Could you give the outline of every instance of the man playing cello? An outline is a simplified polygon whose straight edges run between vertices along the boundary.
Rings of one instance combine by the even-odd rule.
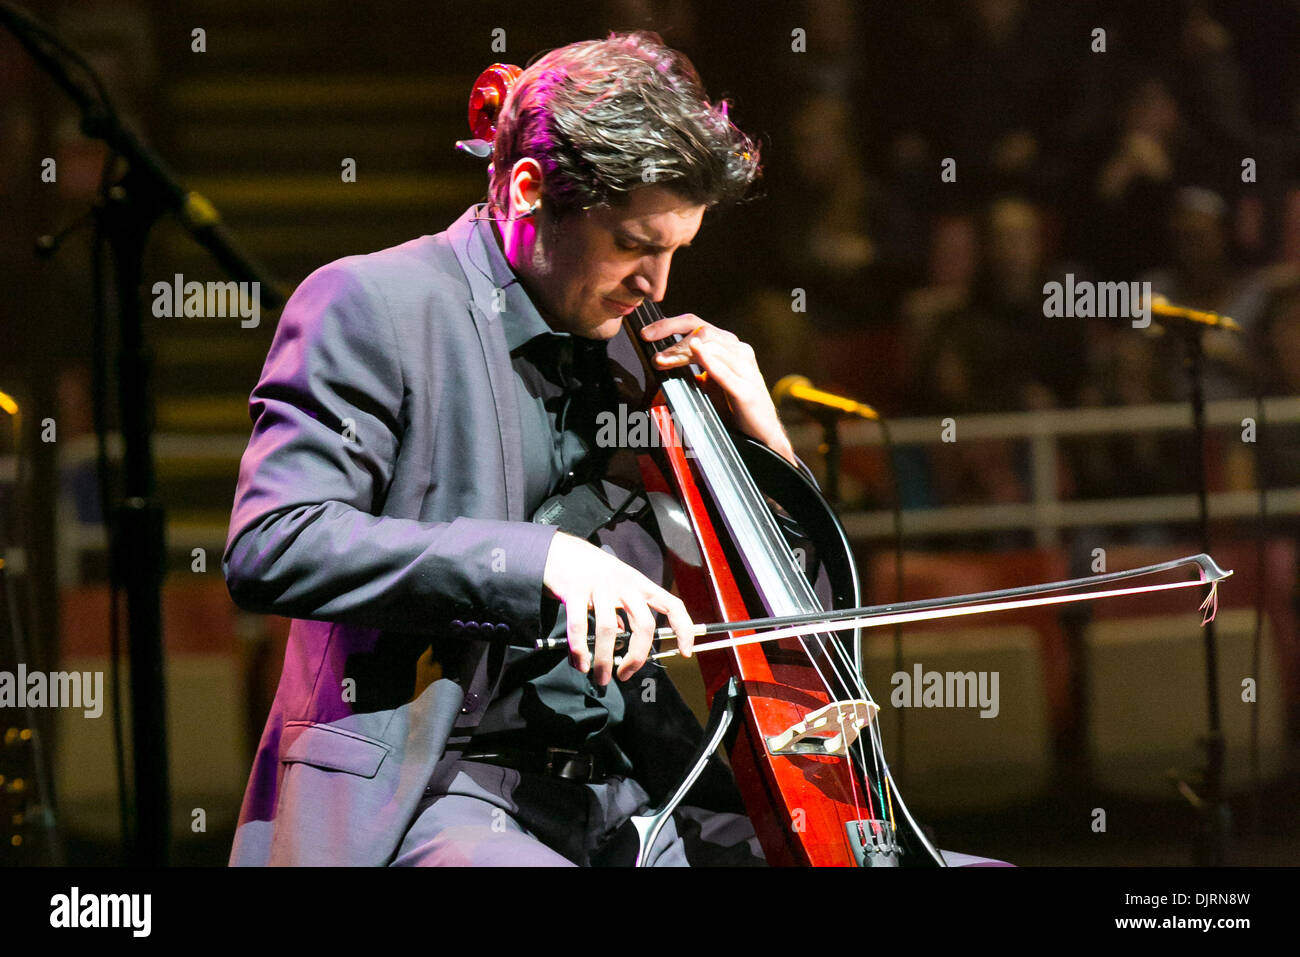
[[[644,301],[664,298],[673,256],[696,236],[707,208],[741,198],[759,173],[758,149],[705,94],[690,62],[648,33],[568,45],[539,59],[518,78],[497,119],[488,203],[472,207],[443,233],[323,266],[304,281],[286,307],[250,404],[254,428],[241,467],[223,568],[232,596],[245,609],[293,617],[284,669],[244,799],[231,864],[557,865],[630,863],[636,851],[627,821],[676,786],[698,744],[701,729],[659,668],[646,664],[657,614],[664,615],[688,653],[692,623],[681,601],[665,588],[664,555],[647,512],[610,523],[589,541],[530,520],[544,503],[586,487],[636,491],[634,479],[616,483],[620,456],[596,442],[598,414],[643,398],[647,380],[621,330],[623,317]],[[695,363],[713,379],[737,428],[796,462],[750,347],[694,315],[681,315],[648,326],[646,340],[684,337],[654,359],[664,370]],[[653,846],[653,865],[762,863],[762,853],[725,767],[715,761]],[[615,673],[614,638],[622,612],[632,636]],[[566,636],[568,652],[532,650],[537,637]]]

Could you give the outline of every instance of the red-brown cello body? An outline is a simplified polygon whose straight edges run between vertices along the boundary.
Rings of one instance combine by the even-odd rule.
[[[836,635],[826,634],[701,652],[697,659],[711,700],[728,691],[737,713],[729,760],[769,864],[807,866],[942,865],[942,858],[912,821],[890,777],[873,720],[876,707],[860,681],[856,652]],[[647,492],[667,492],[680,503],[698,545],[698,556],[674,556],[676,588],[696,621],[722,622],[829,610],[858,604],[857,575],[844,529],[810,480],[769,449],[728,432],[692,371],[656,372],[651,353],[672,343],[645,343],[638,328],[661,317],[655,305],[648,301],[627,319],[628,331],[661,384],[649,410],[660,432],[658,449],[641,457]],[[803,728],[809,716],[821,716],[821,728]]]

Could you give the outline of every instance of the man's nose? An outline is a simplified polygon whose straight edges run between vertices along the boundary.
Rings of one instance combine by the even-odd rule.
[[[638,294],[655,302],[661,301],[666,294],[670,263],[670,255],[665,253],[643,257],[637,271],[633,277],[633,282]]]

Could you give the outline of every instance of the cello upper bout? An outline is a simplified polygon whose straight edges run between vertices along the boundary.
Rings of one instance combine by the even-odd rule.
[[[811,570],[810,582],[828,608],[855,608],[862,602],[860,579],[848,536],[836,514],[809,476],[762,443],[749,437],[732,433],[737,450],[761,492],[789,516],[790,522],[777,520],[799,559],[799,544],[791,538],[801,535],[812,545],[812,554],[806,555],[803,569],[806,574]],[[817,573],[820,567],[825,579],[819,583]]]

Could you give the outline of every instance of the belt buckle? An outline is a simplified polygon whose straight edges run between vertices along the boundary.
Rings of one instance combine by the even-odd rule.
[[[590,781],[594,771],[594,755],[587,753],[583,753],[572,749],[547,747],[546,769],[548,774],[567,780],[585,782]]]

